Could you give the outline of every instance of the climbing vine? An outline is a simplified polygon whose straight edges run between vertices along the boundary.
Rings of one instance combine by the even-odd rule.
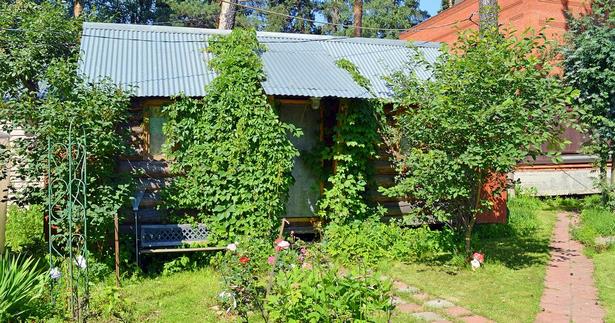
[[[366,195],[371,176],[372,169],[370,162],[377,157],[377,152],[379,139],[377,114],[382,106],[379,102],[364,100],[350,100],[342,103],[341,108],[337,115],[337,124],[333,141],[333,146],[326,150],[325,158],[333,160],[335,164],[334,172],[327,179],[327,185],[320,202],[319,215],[325,219],[337,223],[347,223],[357,220],[365,219],[377,213],[376,209],[367,202]],[[362,76],[355,65],[346,59],[342,59],[337,62],[338,67],[347,70],[357,83],[371,92],[369,80]]]
[[[284,211],[292,179],[293,158],[299,154],[289,139],[288,134],[297,136],[301,134],[297,128],[278,119],[276,112],[268,102],[261,85],[265,77],[263,66],[259,53],[266,49],[258,43],[255,30],[236,29],[230,35],[215,37],[210,41],[208,51],[214,55],[209,64],[218,76],[206,88],[207,95],[202,99],[181,99],[163,109],[169,119],[163,130],[168,139],[164,149],[172,161],[171,170],[177,173],[182,173],[166,191],[163,196],[172,213],[190,217],[209,226],[214,239],[227,240],[243,235],[270,235]]]

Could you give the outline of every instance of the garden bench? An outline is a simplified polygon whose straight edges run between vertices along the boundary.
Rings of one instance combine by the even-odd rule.
[[[140,202],[144,195],[145,191],[139,191],[133,199],[132,203],[135,225],[134,229],[135,235],[136,255],[137,265],[140,265],[140,255],[145,254],[176,253],[191,252],[222,251],[227,248],[221,247],[183,247],[187,245],[205,243],[207,240],[208,233],[206,227],[202,224],[140,224],[138,211]]]
[[[192,244],[205,243],[207,240],[207,231],[204,225],[200,224],[196,225],[188,224],[151,224],[146,225],[140,225],[139,244],[139,254],[170,253],[208,251],[220,251],[226,249],[223,247],[195,247],[181,248],[184,246]]]

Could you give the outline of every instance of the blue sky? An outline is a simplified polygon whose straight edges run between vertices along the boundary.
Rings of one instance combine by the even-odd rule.
[[[420,8],[425,10],[432,16],[434,16],[441,7],[441,0],[420,0]]]

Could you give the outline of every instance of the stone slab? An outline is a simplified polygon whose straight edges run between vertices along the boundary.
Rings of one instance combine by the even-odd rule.
[[[440,315],[436,313],[432,312],[418,312],[420,313],[416,313],[412,314],[413,317],[426,321],[430,322],[437,321],[441,321],[445,319]]]
[[[455,305],[453,303],[443,299],[436,299],[428,301],[423,305],[430,307],[440,309],[454,307]]]

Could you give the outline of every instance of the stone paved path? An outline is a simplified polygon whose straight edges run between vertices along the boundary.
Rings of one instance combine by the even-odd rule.
[[[551,243],[551,258],[545,278],[545,289],[542,296],[541,303],[542,312],[536,317],[536,322],[547,322],[551,323],[562,322],[603,322],[604,312],[597,302],[597,292],[593,280],[593,264],[582,252],[582,245],[578,242],[570,239],[570,213],[559,213]]]
[[[456,305],[450,301],[432,296],[424,292],[413,286],[409,286],[403,282],[394,280],[393,284],[394,290],[401,295],[405,295],[404,298],[398,296],[394,297],[393,301],[396,306],[396,311],[400,313],[404,313],[423,321],[435,323],[457,322],[472,323],[492,323],[494,322],[485,317],[473,313],[467,309]],[[403,298],[410,299],[409,302]]]

